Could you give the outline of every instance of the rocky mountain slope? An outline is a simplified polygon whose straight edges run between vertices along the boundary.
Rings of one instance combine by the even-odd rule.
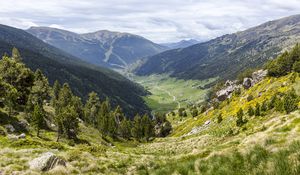
[[[135,61],[144,57],[153,55],[163,51],[167,49],[166,47],[156,44],[142,37],[135,35],[127,33],[112,32],[106,30],[98,31],[93,33],[79,34],[59,29],[44,27],[32,27],[26,31],[37,37],[45,42],[77,57],[85,61],[90,63],[107,67],[120,68],[124,68]]]
[[[209,41],[191,46],[183,49],[177,49],[164,52],[153,56],[146,59],[135,71],[139,75],[147,75],[157,73],[168,73],[175,77],[187,79],[205,79],[213,77],[220,77],[224,79],[233,78],[240,72],[247,68],[256,67],[261,65],[268,60],[273,58],[286,49],[298,42],[300,38],[300,15],[296,15],[268,22],[241,32],[225,35]]]
[[[109,97],[114,105],[118,104],[122,106],[127,114],[135,115],[136,112],[144,112],[148,109],[141,96],[146,94],[143,88],[128,80],[119,74],[106,68],[102,68],[88,64],[75,57],[52,46],[42,41],[28,33],[22,30],[3,25],[0,25],[0,54],[2,55],[6,53],[10,54],[13,47],[17,47],[19,50],[24,60],[23,60],[32,70],[41,69],[46,76],[48,77],[51,84],[57,79],[60,83],[68,82],[72,88],[75,94],[85,98],[89,92],[94,91],[100,95],[102,99]]]
[[[161,45],[165,46],[171,49],[185,48],[199,43],[199,41],[192,39],[188,40],[182,40],[178,42],[170,43],[162,43]]]

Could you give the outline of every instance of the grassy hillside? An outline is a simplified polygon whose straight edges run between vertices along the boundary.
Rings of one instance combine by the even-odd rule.
[[[284,93],[293,87],[299,95],[300,89],[300,78],[293,79],[294,75],[290,74],[279,78],[267,78],[248,90],[242,90],[241,94],[221,103],[219,108],[200,115],[194,118],[190,117],[185,118],[181,123],[175,125],[172,136],[165,138],[158,138],[149,143],[140,143],[132,141],[126,142],[115,142],[101,139],[100,134],[95,130],[80,124],[81,133],[79,137],[90,144],[76,144],[66,141],[58,143],[54,142],[55,134],[51,132],[42,132],[42,138],[35,138],[34,133],[29,132],[25,140],[13,141],[4,136],[0,136],[1,144],[0,154],[2,158],[0,170],[4,175],[13,173],[20,174],[37,174],[39,173],[29,169],[28,162],[46,151],[52,151],[67,161],[67,167],[58,167],[45,174],[135,174],[251,174],[299,174],[299,168],[300,162],[299,158],[300,138],[300,111],[297,110],[289,114],[269,110],[264,116],[255,116],[251,117],[246,114],[243,116],[249,121],[242,127],[236,127],[236,113],[238,108],[246,109],[250,106],[270,98],[276,93],[280,92]],[[216,117],[218,113],[223,113],[223,122],[217,123]],[[202,127],[196,133],[187,135],[194,127]],[[249,95],[255,97],[250,101],[246,100]],[[47,112],[52,113],[51,108],[46,108]],[[207,125],[203,125],[208,120],[212,122]],[[5,111],[0,113],[5,117]],[[22,118],[21,114],[15,118]]]

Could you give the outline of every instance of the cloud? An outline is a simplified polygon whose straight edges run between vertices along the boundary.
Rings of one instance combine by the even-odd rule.
[[[300,11],[300,0],[217,0],[213,1],[209,0],[163,0],[165,1],[157,0],[91,0],[87,1],[77,0],[7,0],[1,2],[0,11],[0,23],[16,27],[25,29],[31,26],[47,26],[65,29],[80,33],[91,32],[104,29],[132,33],[143,36],[156,42],[167,42],[193,38],[203,41],[217,37],[224,34],[231,33],[249,28],[270,20],[299,13]]]

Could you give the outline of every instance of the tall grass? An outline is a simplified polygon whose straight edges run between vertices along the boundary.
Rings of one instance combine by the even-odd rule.
[[[179,160],[175,160],[169,163],[155,166],[151,169],[146,169],[145,167],[140,169],[140,174],[171,174],[175,173],[185,175],[195,174],[220,175],[248,175],[256,174],[263,175],[300,175],[300,142],[296,141],[291,144],[288,148],[280,150],[275,152],[269,151],[263,147],[258,145],[252,148],[248,151],[246,153],[242,153],[238,151],[233,151],[227,154],[217,155],[210,156],[209,158],[205,159],[195,156],[193,156]]]

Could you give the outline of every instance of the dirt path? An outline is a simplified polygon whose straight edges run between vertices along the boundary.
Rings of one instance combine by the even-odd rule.
[[[164,92],[168,94],[169,96],[173,98],[173,102],[176,102],[177,103],[177,107],[180,108],[181,108],[181,105],[179,101],[176,101],[177,97],[176,99],[176,96],[172,95],[170,91],[168,90],[163,89],[159,87],[156,85],[155,84],[154,88]]]

